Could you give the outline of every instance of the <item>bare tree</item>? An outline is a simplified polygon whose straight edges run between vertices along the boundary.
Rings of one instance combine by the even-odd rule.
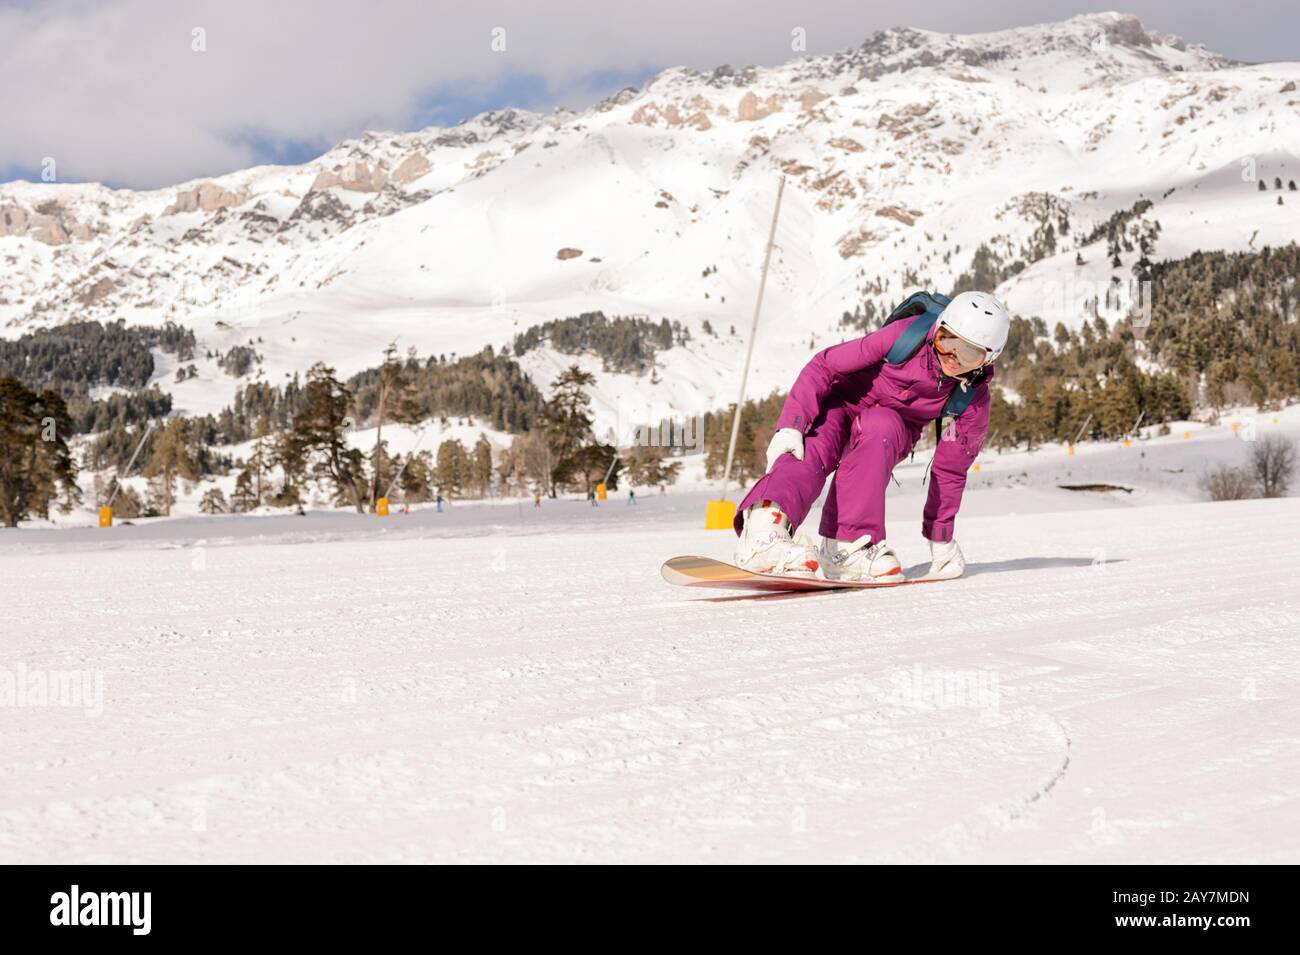
[[[552,449],[543,435],[537,432],[530,432],[522,441],[522,470],[544,494],[552,487],[552,476],[555,460]],[[514,443],[518,445],[521,439],[517,438]]]
[[[1251,457],[1254,474],[1264,497],[1280,497],[1287,494],[1296,464],[1297,450],[1294,440],[1275,434],[1269,434],[1254,444]]]
[[[1243,467],[1234,467],[1226,465],[1218,465],[1207,471],[1200,479],[1200,485],[1211,501],[1240,500],[1255,497],[1257,492],[1249,471]]]

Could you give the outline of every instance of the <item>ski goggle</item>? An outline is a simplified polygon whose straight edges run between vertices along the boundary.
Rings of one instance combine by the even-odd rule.
[[[955,334],[945,326],[940,325],[936,332],[934,338],[934,347],[939,354],[953,358],[962,365],[984,365],[988,359],[988,350]]]

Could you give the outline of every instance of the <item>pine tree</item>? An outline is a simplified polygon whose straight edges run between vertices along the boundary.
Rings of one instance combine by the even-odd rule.
[[[572,479],[581,479],[584,493],[591,493],[596,485],[604,480],[609,490],[616,490],[622,470],[622,462],[614,446],[598,443],[583,445],[572,457]]]
[[[481,433],[474,447],[471,465],[472,482],[477,492],[481,496],[486,495],[492,484],[493,471],[492,448],[485,435]]]
[[[255,491],[253,476],[249,470],[245,469],[238,475],[231,498],[231,506],[233,511],[242,513],[253,510],[260,505],[260,500]]]
[[[440,491],[448,498],[460,496],[470,477],[470,458],[464,446],[458,439],[448,439],[438,446],[434,477]]]
[[[173,418],[159,430],[153,444],[148,462],[143,472],[146,477],[156,479],[156,487],[159,509],[164,516],[170,516],[174,501],[175,481],[178,476],[187,481],[196,481],[200,476],[198,465],[189,447],[188,426],[184,418]]]
[[[132,486],[123,485],[113,498],[113,511],[115,519],[129,520],[146,515],[146,506],[140,495]]]
[[[292,428],[297,448],[317,476],[332,481],[336,496],[349,500],[360,514],[365,512],[361,488],[364,484],[364,461],[360,451],[348,446],[345,431],[352,400],[351,392],[335,377],[335,370],[319,362],[309,370],[299,409],[295,412]]]
[[[652,486],[674,483],[682,467],[682,461],[670,461],[664,448],[638,445],[631,449],[624,458],[629,482],[634,486]]]
[[[29,390],[15,378],[0,378],[0,518],[7,527],[16,527],[19,521],[33,515],[48,517],[50,504],[62,486],[66,502],[75,502],[81,497],[76,485],[76,467],[67,444],[73,428],[65,402],[57,392],[48,389],[38,393]]]
[[[427,450],[407,457],[399,482],[405,500],[415,503],[419,503],[429,499],[433,486],[434,463],[430,454]]]
[[[397,356],[396,342],[391,342],[384,351],[384,359],[379,373],[378,402],[375,416],[376,424],[376,437],[372,457],[372,478],[370,508],[373,512],[384,489],[381,485],[381,459],[382,429],[386,419],[401,423],[413,423],[419,419],[419,411],[414,400],[411,381],[406,366]],[[409,356],[413,364],[415,356],[413,350]]]
[[[308,451],[301,437],[290,428],[277,436],[273,441],[270,456],[272,463],[280,469],[283,481],[280,490],[274,495],[273,502],[278,506],[287,506],[302,504],[301,489],[306,477],[308,465]]]
[[[552,384],[552,398],[545,404],[541,417],[541,428],[553,462],[550,469],[548,493],[552,498],[557,495],[559,485],[568,483],[579,469],[578,452],[592,440],[591,428],[590,399],[584,389],[596,383],[594,376],[573,365],[559,376]]]

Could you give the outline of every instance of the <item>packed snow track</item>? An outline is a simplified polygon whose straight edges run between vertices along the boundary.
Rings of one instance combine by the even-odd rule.
[[[473,507],[384,518],[344,514],[178,521],[149,527],[11,532],[0,539],[3,608],[0,765],[0,862],[792,862],[1295,862],[1300,860],[1300,502],[1290,499],[1086,509],[963,517],[958,526],[970,568],[965,579],[931,587],[764,597],[672,589],[659,579],[659,563],[678,552],[728,556],[730,535],[700,530],[703,498],[676,494],[593,508],[579,502]],[[912,574],[924,560],[915,502],[891,509],[891,538]],[[87,691],[73,698],[67,673]]]

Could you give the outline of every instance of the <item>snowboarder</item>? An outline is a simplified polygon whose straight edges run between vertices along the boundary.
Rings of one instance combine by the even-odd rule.
[[[736,565],[755,572],[885,583],[904,579],[897,555],[885,540],[885,489],[894,468],[911,452],[925,425],[956,405],[962,408],[937,443],[921,527],[931,549],[930,577],[952,578],[964,572],[964,559],[952,533],[969,469],[980,451],[988,428],[991,366],[1006,345],[1011,317],[1005,306],[989,293],[964,291],[949,302],[918,293],[897,309],[884,327],[864,337],[819,351],[801,372],[785,402],[766,455],[768,470],[740,503],[734,525],[737,532]],[[820,548],[792,534],[806,517],[832,471],[835,475],[822,510]]]

